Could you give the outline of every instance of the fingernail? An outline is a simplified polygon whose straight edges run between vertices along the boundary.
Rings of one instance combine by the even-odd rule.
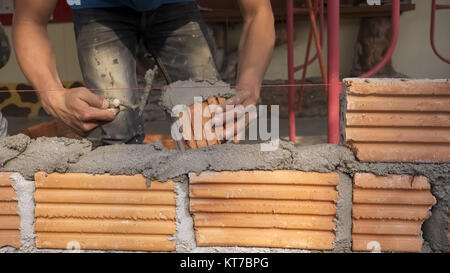
[[[109,108],[106,110],[113,112],[115,116],[116,115],[119,113],[119,109],[117,108]]]
[[[109,104],[110,104],[108,100],[104,99],[103,100],[102,105],[102,109],[108,109],[109,108]]]

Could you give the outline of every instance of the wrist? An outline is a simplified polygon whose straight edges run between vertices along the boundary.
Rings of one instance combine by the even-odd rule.
[[[60,108],[63,105],[65,105],[65,95],[66,89],[63,87],[59,87],[47,88],[45,89],[41,87],[37,89],[37,94],[40,100],[40,102],[43,108],[50,114],[54,115],[56,108]]]
[[[236,87],[236,91],[238,92],[243,91],[248,92],[251,97],[256,101],[259,99],[260,95],[260,88],[261,88],[260,84],[256,84],[252,83],[251,84],[243,83],[238,83]]]

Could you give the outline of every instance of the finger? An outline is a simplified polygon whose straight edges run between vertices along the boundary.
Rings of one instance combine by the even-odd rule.
[[[189,107],[189,108],[191,115],[191,124],[193,124],[194,132],[194,139],[196,142],[198,148],[202,148],[208,146],[208,144],[204,137],[203,129],[203,125],[202,110],[203,108],[201,103],[194,103],[194,104]],[[196,113],[195,111],[200,111],[200,113]],[[198,137],[195,136],[196,132],[198,135]],[[200,120],[195,121],[200,117]],[[200,122],[200,124],[196,123]]]
[[[255,115],[251,113],[246,113],[246,115],[237,120],[233,125],[233,129],[227,129],[225,135],[227,140],[228,139],[232,139],[234,136],[234,142],[236,143],[240,142],[237,140],[244,140],[245,136],[245,132],[248,127],[250,123],[254,122],[256,119],[256,115]]]
[[[91,131],[98,127],[101,124],[89,122],[87,123],[82,123],[81,127],[84,132],[86,133]]]
[[[220,118],[216,116],[213,121],[215,126],[221,126],[224,124],[231,123],[238,119],[242,118],[248,109],[247,109],[242,105],[237,105],[233,106],[231,105],[227,105],[225,111]]]
[[[104,109],[100,109],[92,107],[88,108],[84,110],[80,110],[83,112],[79,115],[81,121],[87,122],[88,121],[110,121],[114,120],[116,116],[119,112],[119,109],[115,108]]]
[[[217,141],[215,137],[215,134],[211,125],[211,120],[212,114],[211,114],[208,101],[207,101],[203,103],[203,127],[204,135],[208,144],[208,146],[211,146],[217,144]]]
[[[236,95],[226,101],[226,105],[237,105],[242,104],[243,98],[241,95]]]
[[[102,109],[108,109],[110,105],[109,104],[108,100],[107,100],[100,96],[93,93],[88,89],[84,88],[80,89],[78,90],[80,90],[78,94],[80,99],[87,103],[89,106]]]
[[[208,124],[211,126],[211,130],[214,135],[216,135],[216,134],[215,129],[213,126],[213,120],[215,116],[215,110],[214,108],[218,107],[219,102],[218,101],[215,97],[211,97],[207,100],[208,104],[208,110],[211,116],[211,119],[210,119]],[[216,144],[221,144],[220,140],[216,136],[216,140],[215,138]]]
[[[191,119],[189,109],[186,109],[180,113],[180,120],[182,121],[182,125],[183,137],[188,147],[192,149],[196,149],[197,147],[196,143],[193,139],[193,131],[191,123]]]

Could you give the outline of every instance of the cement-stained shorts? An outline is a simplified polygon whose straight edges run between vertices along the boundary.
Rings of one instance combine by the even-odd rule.
[[[0,68],[1,68],[6,65],[10,57],[11,53],[11,49],[10,44],[8,40],[8,38],[1,24],[0,25]]]
[[[211,51],[211,42],[197,6],[195,2],[184,2],[164,5],[152,11],[141,13],[129,8],[103,8],[74,10],[73,13],[79,60],[83,76],[86,86],[95,92],[109,99],[117,99],[129,105],[138,105],[145,91],[137,89],[136,68],[136,53],[139,45],[142,41],[148,52],[151,53],[168,83],[180,80],[196,79],[211,80],[217,80],[219,76],[216,69]],[[140,109],[127,109],[120,112],[114,121],[102,126],[102,145],[120,143],[141,143],[145,137],[144,130],[144,124]]]

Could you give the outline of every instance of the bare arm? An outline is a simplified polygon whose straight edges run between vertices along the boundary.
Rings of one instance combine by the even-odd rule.
[[[58,75],[54,51],[48,36],[47,27],[50,17],[53,12],[58,1],[56,0],[15,0],[14,5],[13,39],[14,47],[21,68],[24,73],[35,89],[39,90],[39,96],[44,109],[50,114],[58,118],[79,132],[91,130],[98,126],[100,121],[109,121],[113,120],[116,114],[114,111],[106,110],[108,107],[108,102],[102,98],[94,94],[85,88],[77,88],[69,90],[64,88]]]
[[[245,107],[257,104],[260,94],[261,85],[272,56],[275,39],[274,17],[271,6],[270,0],[239,0],[240,6],[244,19],[243,29],[239,44],[239,57],[237,79],[236,95],[225,102],[228,105],[242,105]],[[229,116],[225,113],[221,117],[216,117],[213,121],[216,127],[224,126],[224,123],[233,119],[238,118],[234,126],[226,126],[224,139],[232,139],[235,135],[234,139],[237,143],[244,131],[246,126],[256,118],[256,116],[235,114]],[[245,122],[239,122],[240,119],[245,119]],[[225,106],[221,105],[225,111]]]
[[[260,85],[262,84],[263,79],[271,60],[275,39],[274,18],[270,2],[270,0],[239,0],[240,6],[244,19],[243,29],[239,44],[239,60],[238,69],[237,86],[249,90],[252,94],[251,102],[256,103],[259,98]],[[243,105],[248,105],[244,101]]]

